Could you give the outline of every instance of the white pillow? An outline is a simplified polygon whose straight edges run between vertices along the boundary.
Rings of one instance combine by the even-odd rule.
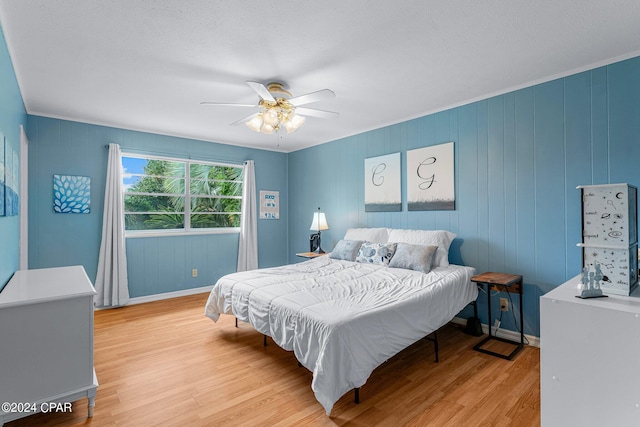
[[[448,255],[450,245],[456,236],[456,234],[443,230],[416,230],[390,229],[388,242],[399,242],[417,245],[432,246],[438,246],[433,258],[432,267],[445,267],[449,266]]]
[[[389,234],[389,229],[385,228],[349,228],[346,232],[342,240],[356,240],[369,242],[382,243],[387,243]]]

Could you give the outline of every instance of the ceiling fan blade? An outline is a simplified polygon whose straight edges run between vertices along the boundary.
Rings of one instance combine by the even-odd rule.
[[[323,100],[335,97],[335,93],[329,89],[324,89],[295,97],[289,99],[288,102],[294,106],[298,106]]]
[[[335,112],[321,110],[305,108],[295,108],[295,112],[301,115],[327,119],[339,118],[339,113]]]
[[[230,124],[230,126],[235,126],[246,123],[246,122],[250,120],[254,117],[258,115],[260,113],[254,113],[250,115],[249,115],[238,120]]]
[[[269,91],[263,84],[256,82],[247,81],[246,83],[258,94],[260,98],[266,101],[273,102],[275,102],[275,100],[271,93]]]
[[[237,107],[248,107],[257,108],[258,106],[259,105],[251,104],[246,104],[228,103],[208,102],[202,102],[199,104],[204,105],[219,106],[223,106],[228,107],[226,106]]]

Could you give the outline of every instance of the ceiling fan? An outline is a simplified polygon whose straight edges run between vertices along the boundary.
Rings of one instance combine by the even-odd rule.
[[[288,133],[295,132],[304,122],[306,116],[328,119],[339,117],[339,113],[302,107],[300,106],[335,97],[335,93],[327,88],[303,95],[292,97],[290,92],[285,89],[283,83],[273,82],[266,85],[257,82],[247,81],[247,85],[257,93],[260,99],[257,104],[244,104],[209,102],[201,102],[201,105],[224,106],[255,108],[261,110],[230,124],[237,125],[244,123],[253,131],[271,135],[284,127]]]

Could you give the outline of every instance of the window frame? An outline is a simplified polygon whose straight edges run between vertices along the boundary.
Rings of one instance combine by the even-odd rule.
[[[121,158],[134,158],[148,160],[154,160],[184,163],[185,167],[185,192],[173,194],[157,193],[135,193],[140,195],[159,196],[177,196],[184,197],[184,228],[180,229],[125,230],[125,238],[161,237],[212,234],[225,234],[240,233],[240,227],[196,228],[191,228],[191,197],[203,197],[203,195],[191,195],[191,177],[190,164],[200,164],[208,166],[214,166],[238,168],[243,169],[243,164],[238,164],[208,161],[147,154],[141,154],[122,151]],[[221,196],[221,198],[226,198],[241,199],[240,217],[242,214],[242,206],[245,202],[243,195],[239,196]],[[124,177],[125,173],[123,169],[123,175],[120,184],[124,186]],[[124,205],[124,198],[127,193],[123,188],[123,207]],[[242,184],[244,189],[244,174],[242,174]],[[127,212],[123,209],[123,219]]]

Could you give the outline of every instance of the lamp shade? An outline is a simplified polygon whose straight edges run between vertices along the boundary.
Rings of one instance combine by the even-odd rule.
[[[276,131],[273,126],[270,125],[265,123],[262,127],[260,131],[264,134],[272,134]]]
[[[287,131],[288,134],[294,132],[305,122],[305,118],[294,113],[289,116],[287,121],[285,123],[285,127]]]
[[[260,132],[261,128],[263,124],[262,113],[258,113],[260,114],[255,115],[252,119],[247,122],[246,123],[246,124],[249,128],[255,132]]]
[[[263,114],[263,120],[266,125],[274,126],[279,123],[279,118],[277,112],[272,108],[266,110]]]
[[[325,214],[322,212],[315,212],[313,218],[310,228],[311,231],[319,231],[328,230],[329,228],[327,223]]]

